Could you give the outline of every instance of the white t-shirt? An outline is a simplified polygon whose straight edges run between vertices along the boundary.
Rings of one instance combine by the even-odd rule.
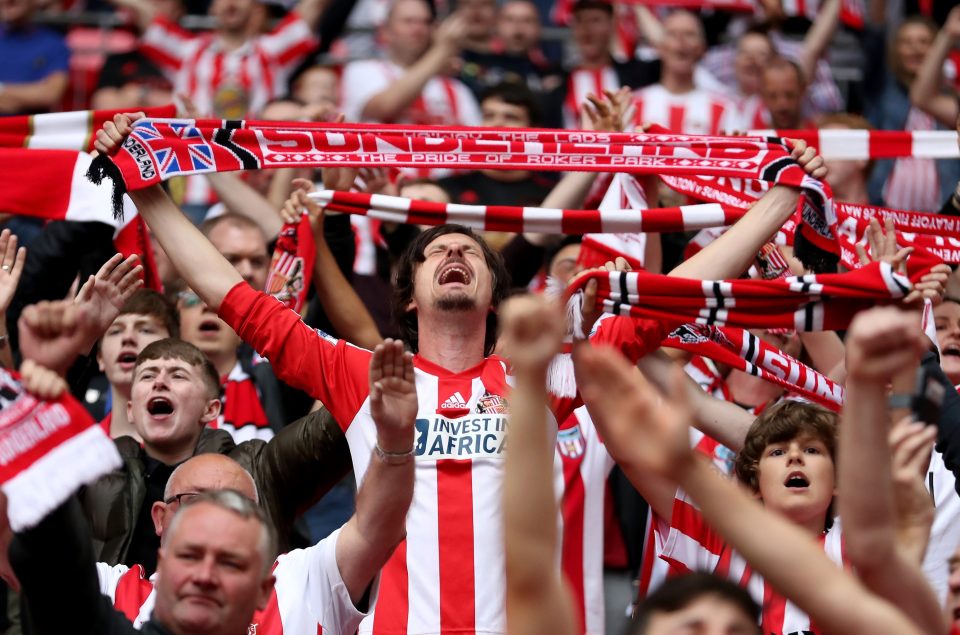
[[[354,605],[341,577],[336,561],[336,546],[340,529],[312,547],[295,550],[279,556],[274,566],[275,587],[265,609],[254,614],[249,633],[260,635],[295,635],[321,633],[354,633],[365,616]],[[126,616],[138,630],[149,619],[154,609],[156,594],[154,586],[156,574],[147,579],[142,568],[138,565],[132,568],[122,565],[111,566],[98,562],[97,567],[101,593],[109,597],[115,608]]]

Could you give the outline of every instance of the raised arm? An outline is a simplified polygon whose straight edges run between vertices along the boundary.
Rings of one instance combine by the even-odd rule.
[[[368,99],[360,114],[363,119],[389,122],[399,117],[421,94],[425,86],[430,79],[442,73],[449,63],[450,59],[458,56],[466,33],[466,17],[461,13],[454,13],[445,19],[435,30],[433,43],[427,51],[397,79],[391,82],[388,87]]]
[[[26,247],[17,247],[17,236],[11,233],[9,229],[3,229],[0,233],[0,367],[11,369],[14,365],[12,351],[7,330],[7,311],[12,301],[19,282],[26,258]]]
[[[742,448],[747,433],[755,418],[741,407],[708,394],[690,377],[684,374],[684,393],[690,407],[695,427],[736,453]],[[680,365],[662,350],[657,350],[639,360],[638,366],[646,378],[664,392],[669,391],[669,381],[672,376],[673,368]]]
[[[354,603],[361,599],[373,579],[405,536],[405,519],[413,496],[414,480],[414,431],[418,405],[412,355],[405,351],[401,342],[387,339],[375,349],[370,362],[370,411],[376,426],[376,446],[356,499],[356,513],[344,526],[338,538],[336,550],[338,569]]]
[[[825,632],[917,635],[922,632],[895,607],[871,594],[851,574],[832,563],[817,544],[800,528],[783,518],[767,511],[745,491],[716,473],[709,463],[696,457],[689,446],[688,431],[689,412],[682,398],[681,378],[675,374],[673,391],[665,396],[647,382],[635,379],[632,368],[614,350],[586,349],[578,360],[582,374],[601,374],[606,378],[633,385],[632,389],[618,395],[619,400],[636,415],[635,436],[637,467],[678,483],[696,502],[704,518],[765,578],[806,612]]]
[[[770,239],[795,212],[799,194],[793,187],[774,186],[751,207],[743,217],[721,236],[695,255],[672,270],[668,276],[713,280],[737,278],[748,269],[762,245]],[[792,155],[812,177],[821,178],[827,174],[822,159],[812,148],[808,148],[804,142],[794,140]]]
[[[956,96],[944,94],[941,89],[943,81],[942,69],[944,62],[960,36],[960,7],[954,7],[949,13],[946,21],[935,38],[910,88],[910,99],[913,105],[928,113],[943,125],[952,128],[956,123],[958,115],[958,106]]]
[[[507,631],[513,635],[573,635],[576,621],[571,609],[572,599],[562,582],[556,566],[558,538],[556,519],[558,514],[552,482],[554,451],[553,436],[548,433],[546,375],[550,360],[560,349],[564,327],[558,309],[543,299],[526,296],[509,300],[501,310],[502,346],[511,362],[516,381],[511,397],[510,422],[510,450],[506,455],[503,488],[504,535],[507,591]]]
[[[820,5],[815,19],[803,40],[803,47],[798,61],[807,83],[813,82],[816,74],[816,68],[819,61],[834,35],[839,25],[841,8],[841,0],[827,0]]]
[[[134,22],[138,30],[142,32],[146,31],[157,15],[156,7],[149,0],[110,0],[111,4],[118,8],[125,9],[131,12],[134,18]]]
[[[176,268],[194,291],[214,310],[218,310],[226,294],[243,279],[237,271],[203,235],[172,201],[158,184],[147,188],[130,192],[131,198],[150,229]],[[130,131],[133,121],[142,117],[142,112],[135,115],[116,115],[113,121],[109,121],[98,131],[95,146],[98,151],[104,154],[114,154]]]
[[[324,237],[324,211],[306,195],[315,190],[313,183],[305,179],[294,179],[296,189],[284,205],[283,214],[288,221],[299,217],[305,210],[309,215],[317,250],[314,266],[313,283],[324,311],[339,336],[362,348],[374,349],[383,339],[371,315],[356,292],[341,271],[331,250]],[[328,174],[337,170],[328,168],[324,177],[330,182]]]
[[[887,403],[887,386],[892,380],[895,391],[913,392],[915,370],[927,344],[919,324],[919,315],[888,307],[864,312],[855,318],[847,334],[847,362],[848,376],[838,451],[838,509],[843,522],[846,552],[859,577],[870,590],[900,607],[926,632],[932,634],[946,632],[937,596],[927,582],[918,561],[906,555],[897,545],[896,524],[897,518],[893,484],[891,452],[888,441],[890,418]],[[936,435],[936,428],[919,422],[910,424],[925,444],[928,456]]]

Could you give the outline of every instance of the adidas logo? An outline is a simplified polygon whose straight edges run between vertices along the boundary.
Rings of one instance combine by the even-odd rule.
[[[460,392],[457,391],[441,404],[440,409],[462,409],[467,407],[466,402]]]

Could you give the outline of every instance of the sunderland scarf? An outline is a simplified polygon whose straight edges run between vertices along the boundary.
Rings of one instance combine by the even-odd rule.
[[[743,329],[693,324],[685,324],[673,330],[663,342],[664,346],[686,350],[779,385],[789,391],[836,411],[842,406],[844,397],[843,387],[810,367]]]
[[[888,263],[873,263],[849,273],[795,276],[774,280],[743,280],[717,281],[684,279],[641,272],[585,272],[572,281],[567,291],[568,295],[583,287],[590,279],[598,282],[597,296],[606,313],[675,323],[690,322],[702,325],[733,326],[744,328],[787,328],[802,331],[836,330],[846,328],[855,314],[878,303],[902,298],[912,289],[909,279],[893,271]]]
[[[78,488],[121,466],[121,460],[114,444],[79,403],[67,394],[53,402],[40,401],[24,391],[17,374],[0,368],[0,487],[8,498],[8,517],[13,531],[21,531],[33,526],[70,496]]]
[[[303,307],[311,283],[316,254],[316,245],[308,216],[304,214],[298,223],[285,223],[277,238],[265,287],[265,292],[274,297],[289,308],[299,313]]]
[[[97,110],[95,111],[78,111],[22,116],[0,117],[0,147],[36,149],[69,149],[86,152],[92,151],[95,132],[107,121],[111,120],[117,114],[128,112],[128,110]],[[172,105],[143,110],[148,117],[175,117],[176,108]]]
[[[469,169],[629,172],[645,174],[700,175],[729,179],[754,179],[801,188],[802,218],[813,242],[833,245],[832,227],[835,223],[829,187],[809,177],[791,157],[785,141],[775,137],[718,137],[665,134],[625,133],[598,133],[581,131],[495,128],[441,127],[390,125],[256,122],[209,120],[143,120],[138,121],[114,158],[98,157],[89,174],[96,183],[109,175],[115,182],[114,213],[121,214],[120,193],[153,185],[173,176],[236,170],[281,167],[419,167]]]

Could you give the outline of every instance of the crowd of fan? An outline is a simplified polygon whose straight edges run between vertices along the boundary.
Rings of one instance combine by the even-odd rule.
[[[593,346],[574,344],[577,401],[549,394],[548,366],[565,347],[566,319],[545,295],[582,271],[579,237],[475,232],[450,224],[432,229],[326,213],[306,195],[320,185],[438,202],[574,209],[596,206],[606,183],[594,174],[491,170],[288,169],[182,178],[130,194],[149,230],[163,292],[142,289],[140,260],[113,255],[112,228],[93,222],[33,220],[0,214],[0,369],[18,369],[24,389],[49,400],[69,389],[115,442],[124,466],[89,485],[35,527],[15,534],[0,521],[0,576],[5,580],[7,633],[391,633],[783,633],[960,633],[960,395],[960,280],[938,268],[915,287],[934,303],[935,343],[923,335],[918,302],[864,312],[841,334],[756,331],[761,338],[846,386],[846,405],[839,415],[790,395],[781,386],[701,357],[657,350],[667,331],[659,322],[599,314],[586,298],[582,313]],[[243,0],[116,0],[79,6],[40,6],[39,0],[0,0],[0,114],[55,113],[65,105],[133,112],[175,102],[183,117],[624,131],[651,124],[687,134],[731,135],[766,129],[960,130],[953,45],[960,36],[960,7],[867,0],[856,29],[840,20],[851,3],[827,0],[799,16],[770,0],[752,12],[694,11],[600,1],[462,0],[451,6],[420,0],[298,0],[292,8]],[[837,200],[960,216],[960,161],[919,158],[827,161],[797,141],[793,156],[809,175],[828,181]],[[695,279],[736,279],[796,208],[797,192],[778,185],[729,233],[645,235],[635,256],[648,271]],[[300,317],[263,294],[281,227],[308,214],[317,249],[312,288]],[[37,22],[44,13],[116,12],[136,37],[113,32],[93,90],[77,101],[78,73],[66,37]],[[916,422],[909,415],[918,369],[948,388],[936,421]],[[840,29],[862,54],[861,80],[841,86],[833,79],[829,47]],[[97,132],[97,151],[114,154],[139,115],[119,115]],[[870,258],[901,266],[892,226],[870,229]],[[641,178],[651,207],[681,204],[682,196]],[[178,24],[189,12],[212,17],[212,32],[189,32]],[[548,24],[569,27],[568,42],[543,41],[540,32]],[[804,268],[784,250],[794,273]]]

